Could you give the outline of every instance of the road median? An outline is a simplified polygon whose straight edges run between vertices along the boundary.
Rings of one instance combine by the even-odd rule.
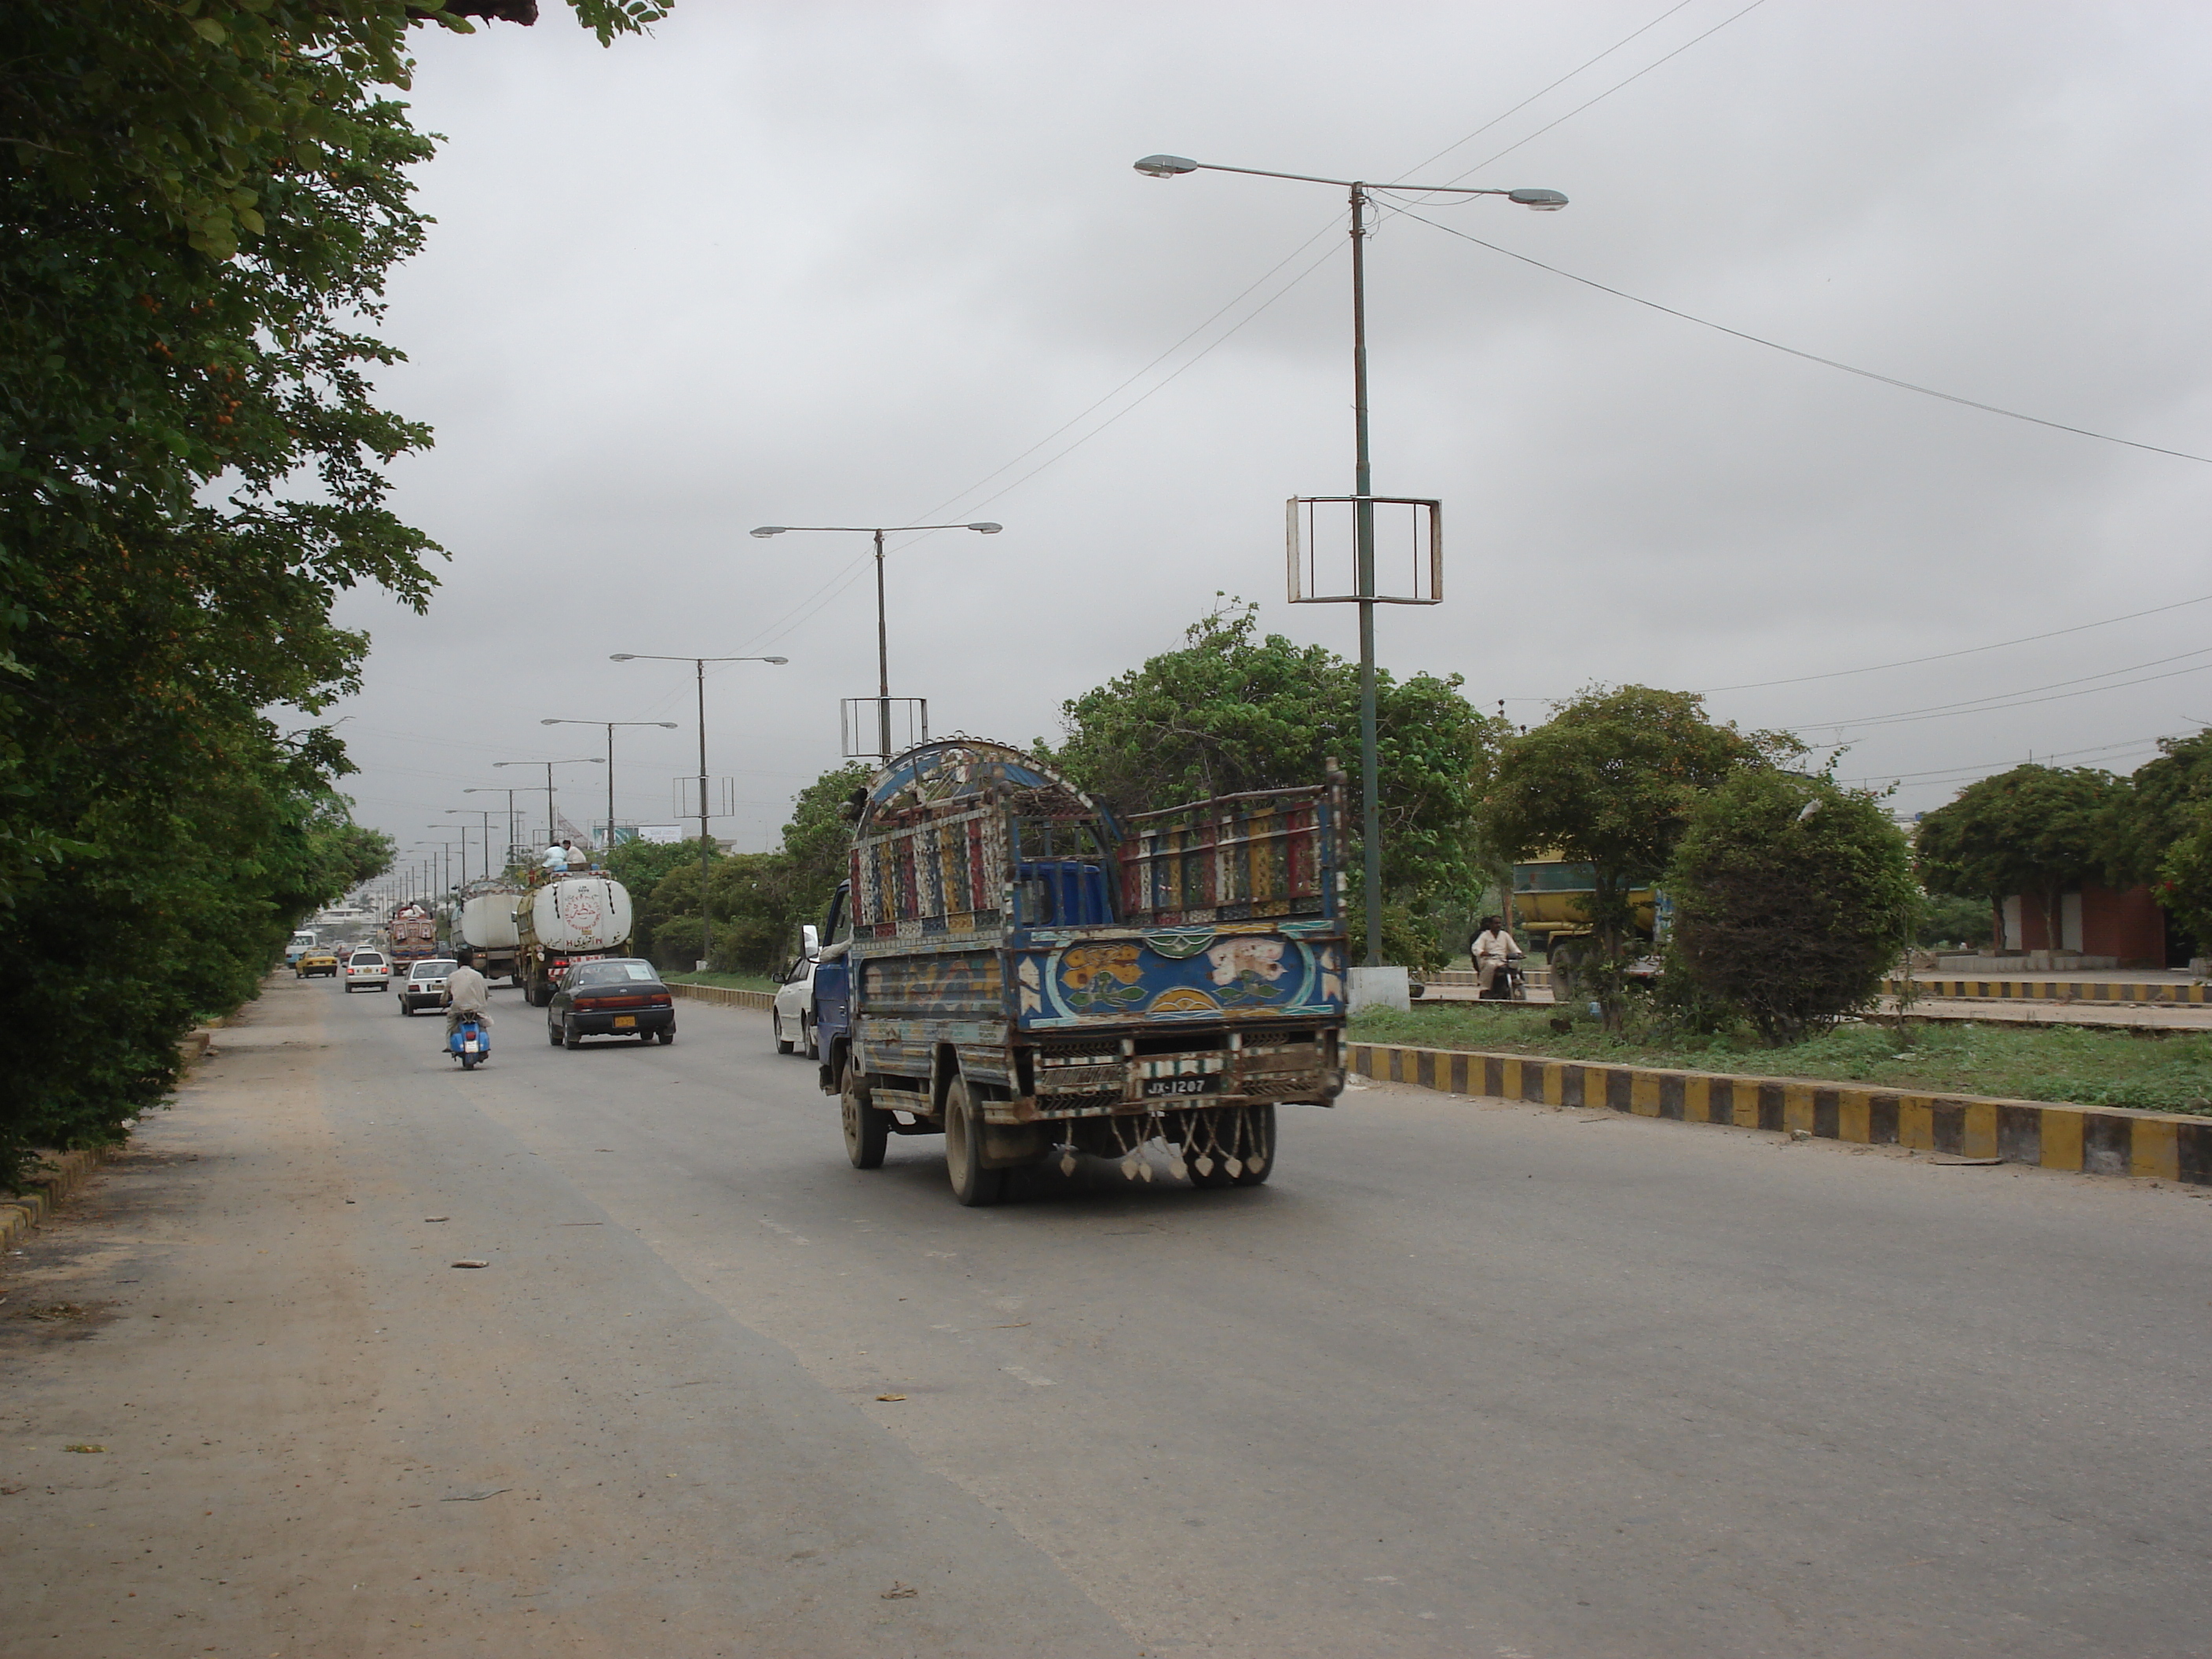
[[[1517,1054],[1375,1043],[1348,1044],[1348,1068],[1361,1076],[1443,1091],[1723,1126],[1791,1133],[1864,1145],[1886,1145],[2086,1174],[2145,1176],[2196,1185],[2212,1185],[2212,1118],[2115,1107],[2082,1106],[1974,1096],[1911,1093],[1850,1084],[1571,1061]]]
[[[677,998],[706,1002],[713,1005],[767,1011],[773,1007],[773,994],[736,988],[672,982],[669,988]]]

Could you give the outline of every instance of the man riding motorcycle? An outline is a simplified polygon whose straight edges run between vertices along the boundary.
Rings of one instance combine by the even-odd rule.
[[[449,1040],[465,1017],[473,1015],[486,1027],[492,1023],[488,1012],[488,981],[472,964],[474,954],[465,947],[457,953],[457,965],[447,975],[443,1005],[446,1010],[446,1035]]]

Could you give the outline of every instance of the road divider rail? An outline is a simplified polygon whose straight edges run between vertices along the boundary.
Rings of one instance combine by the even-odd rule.
[[[720,1006],[742,1007],[763,1011],[773,1009],[774,994],[742,988],[678,982],[668,986],[672,994],[679,998],[702,1001]]]
[[[2145,1176],[2212,1186],[2212,1118],[2114,1107],[2081,1106],[1979,1097],[1918,1094],[1850,1085],[1580,1062],[1495,1053],[1357,1043],[1348,1045],[1349,1069],[1361,1076],[1449,1092],[1784,1133],[1869,1145],[1895,1145],[1927,1152],[2088,1174]]]
[[[2204,1004],[2212,1000],[2212,985],[2198,982],[2160,981],[2141,982],[2078,981],[1997,980],[1914,975],[1911,982],[1917,997],[1942,1000],[2024,1000],[2116,1003]],[[1885,980],[1885,994],[1897,997],[1905,987],[1900,977]]]

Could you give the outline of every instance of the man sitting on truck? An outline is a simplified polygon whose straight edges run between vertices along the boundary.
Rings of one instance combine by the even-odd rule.
[[[444,1000],[447,1012],[446,1032],[449,1039],[465,1016],[473,1014],[483,1025],[492,1024],[488,1012],[488,981],[473,965],[473,952],[465,946],[457,952],[457,964],[447,975]]]
[[[564,872],[570,867],[574,849],[570,840],[565,838],[556,844],[549,846],[542,858],[541,867],[547,872]]]

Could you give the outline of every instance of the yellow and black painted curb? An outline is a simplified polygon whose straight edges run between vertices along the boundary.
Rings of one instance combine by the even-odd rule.
[[[1445,1091],[1577,1108],[1606,1108],[1632,1115],[1811,1135],[1858,1144],[1887,1145],[2087,1174],[2146,1176],[2212,1186],[2212,1117],[1965,1096],[1933,1096],[1813,1081],[1601,1065],[1504,1054],[1355,1043],[1347,1045],[1349,1069],[1363,1076]]]
[[[2212,1000],[2212,985],[2198,982],[2146,982],[2003,980],[1931,977],[1916,975],[1911,981],[1917,996],[1946,1000],[2025,1000],[2128,1004],[2202,1005]],[[1904,981],[1893,976],[1884,981],[1885,994],[1899,995]]]
[[[669,988],[675,996],[721,1006],[742,1007],[764,1011],[773,1009],[774,994],[741,988],[678,982],[671,984]]]
[[[32,1178],[24,1191],[0,1197],[0,1249],[12,1245],[19,1237],[49,1220],[54,1210],[77,1191],[110,1153],[104,1148],[46,1155],[44,1169]]]

